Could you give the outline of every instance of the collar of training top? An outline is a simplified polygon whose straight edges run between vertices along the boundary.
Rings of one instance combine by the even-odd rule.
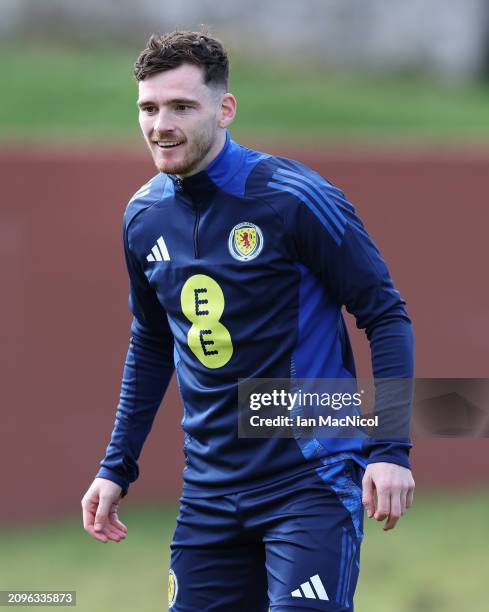
[[[175,175],[168,175],[174,184],[176,191],[181,191],[192,196],[200,196],[214,192],[220,189],[225,189],[225,186],[232,181],[240,170],[244,155],[244,149],[230,138],[229,132],[227,130],[225,143],[222,149],[215,159],[203,170],[193,175],[184,178],[180,178]]]

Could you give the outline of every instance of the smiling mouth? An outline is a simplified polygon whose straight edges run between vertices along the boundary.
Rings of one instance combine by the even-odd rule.
[[[174,148],[184,143],[182,142],[184,141],[152,141],[161,149],[167,149]]]

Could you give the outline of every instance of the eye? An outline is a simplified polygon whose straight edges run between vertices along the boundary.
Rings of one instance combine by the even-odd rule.
[[[192,108],[190,105],[186,104],[178,104],[176,105],[175,106],[175,110],[181,112],[187,111],[188,110]]]
[[[148,114],[153,114],[156,110],[156,108],[154,106],[148,105],[141,108],[141,112]]]

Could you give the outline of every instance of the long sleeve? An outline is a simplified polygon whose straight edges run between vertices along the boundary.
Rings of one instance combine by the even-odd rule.
[[[344,305],[348,311],[355,316],[358,328],[364,329],[370,344],[373,373],[376,385],[376,406],[385,405],[387,394],[392,393],[392,386],[383,385],[382,381],[386,379],[413,379],[413,343],[412,326],[405,307],[405,303],[394,286],[384,260],[354,210],[341,191],[322,179],[313,187],[307,187],[312,191],[305,204],[296,209],[293,220],[293,231],[299,258],[322,282],[328,292],[339,305]],[[409,450],[412,444],[407,437],[383,439],[369,439],[365,446],[369,463],[383,461],[409,467]],[[393,418],[401,417],[405,424],[409,422],[411,407],[411,383],[398,386],[398,397],[394,397],[395,407]]]
[[[150,431],[156,414],[173,373],[173,340],[165,312],[148,282],[139,264],[130,251],[128,241],[125,233],[124,241],[126,261],[130,283],[129,303],[133,316],[131,327],[131,336],[123,373],[120,395],[112,436],[97,476],[114,481],[121,486],[125,495],[131,482],[135,481],[139,474],[138,459],[145,441]]]

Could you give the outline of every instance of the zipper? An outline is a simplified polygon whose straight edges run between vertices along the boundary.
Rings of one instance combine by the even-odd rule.
[[[193,205],[196,215],[194,224],[193,233],[194,253],[195,259],[200,259],[199,234],[200,212],[200,204],[197,203]],[[184,193],[183,182],[182,178],[176,177],[175,182],[178,190]]]
[[[200,210],[200,204],[195,204],[196,215],[194,225],[193,238],[195,259],[200,259],[199,235]]]

